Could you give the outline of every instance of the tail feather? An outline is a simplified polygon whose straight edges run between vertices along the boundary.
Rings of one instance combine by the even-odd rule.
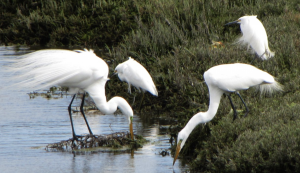
[[[154,84],[152,87],[152,90],[149,90],[150,93],[155,96],[158,96],[158,92]]]
[[[263,94],[270,94],[270,95],[274,92],[279,91],[283,91],[283,86],[279,83],[276,81],[272,82],[274,83],[266,83],[259,85],[259,89],[262,95]]]
[[[275,56],[275,52],[273,52],[270,50],[269,49],[268,54],[269,56],[267,57],[271,58]]]
[[[270,51],[272,50],[267,49],[263,55],[262,54],[260,58],[263,60],[267,60],[275,56],[275,52]]]

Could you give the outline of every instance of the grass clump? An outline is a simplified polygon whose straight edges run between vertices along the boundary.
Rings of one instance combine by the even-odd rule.
[[[300,80],[299,76],[300,38],[300,4],[298,0],[245,0],[223,1],[189,0],[133,1],[105,1],[101,0],[91,1],[82,1],[42,1],[32,4],[32,1],[5,1],[1,3],[2,12],[0,36],[1,42],[7,44],[40,44],[48,46],[77,45],[90,47],[95,49],[96,53],[109,62],[111,73],[116,65],[126,60],[129,55],[145,66],[152,76],[159,92],[159,97],[154,97],[149,94],[145,95],[143,114],[151,111],[156,116],[171,116],[178,120],[172,133],[176,134],[196,112],[207,110],[209,101],[208,90],[203,78],[203,73],[211,67],[219,64],[232,63],[250,63],[254,57],[247,48],[232,43],[241,35],[239,25],[223,26],[227,23],[245,15],[256,15],[263,24],[267,32],[270,49],[276,53],[274,58],[267,61],[253,60],[253,65],[275,76],[280,83],[284,85],[284,92],[275,94],[271,96],[261,96],[253,89],[240,92],[251,111],[246,118],[242,117],[244,108],[238,97],[233,97],[233,101],[239,110],[239,118],[233,122],[230,104],[227,98],[222,98],[216,117],[210,122],[205,125],[198,126],[190,136],[180,154],[184,161],[190,163],[191,171],[219,172],[298,172],[300,160],[299,155],[299,113],[300,97],[299,93]],[[117,95],[123,97],[131,103],[134,96],[127,93],[127,86],[114,76],[107,85],[107,98]],[[212,46],[217,41],[221,41],[224,46]]]
[[[103,47],[106,45],[111,45],[119,41],[123,35],[131,31],[131,29],[135,27],[132,21],[136,12],[131,1],[109,0],[104,1],[102,0],[93,1],[85,0],[76,1],[68,0],[49,0],[33,1],[29,0],[21,1],[16,0],[14,1],[5,1],[1,3],[2,19],[4,21],[0,25],[1,28],[0,33],[1,42],[5,44],[24,44],[31,45],[56,46],[87,45]]]

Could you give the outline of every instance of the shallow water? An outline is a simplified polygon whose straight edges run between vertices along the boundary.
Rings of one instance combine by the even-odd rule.
[[[138,116],[134,116],[134,133],[141,135],[150,141],[141,148],[134,151],[133,157],[130,153],[118,152],[105,152],[101,151],[87,152],[76,152],[75,157],[72,152],[50,152],[45,150],[45,146],[50,143],[54,143],[71,138],[71,128],[68,115],[67,106],[71,100],[71,96],[64,96],[58,99],[48,99],[41,97],[30,99],[26,91],[14,90],[14,87],[0,89],[0,133],[1,137],[0,144],[0,173],[13,172],[38,172],[42,173],[53,172],[144,172],[184,172],[187,168],[181,165],[180,159],[172,166],[173,159],[170,154],[165,156],[159,154],[163,151],[170,151],[169,137],[158,122],[151,124],[143,123]],[[124,115],[102,115],[95,113],[86,115],[94,134],[110,134],[114,132],[124,131],[128,131],[128,123]],[[0,47],[0,68],[3,69],[4,63],[3,58],[13,58],[20,54],[28,52],[27,48],[22,48],[16,52],[14,47]],[[80,113],[74,113],[73,117],[76,134],[87,134],[88,130]],[[6,82],[12,75],[0,70],[0,84]],[[80,99],[76,99],[73,105],[80,105]]]

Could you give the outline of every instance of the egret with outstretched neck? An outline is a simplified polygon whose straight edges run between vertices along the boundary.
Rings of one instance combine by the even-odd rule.
[[[78,139],[74,129],[71,110],[71,106],[75,97],[78,92],[84,92],[81,103],[80,110],[84,118],[90,134],[93,135],[91,128],[90,128],[83,109],[85,94],[86,91],[93,100],[100,111],[105,114],[112,114],[119,108],[122,112],[122,113],[128,117],[130,129],[131,137],[133,140],[133,131],[132,127],[133,111],[131,107],[125,99],[121,97],[114,97],[107,102],[105,91],[105,86],[108,79],[109,68],[106,62],[95,54],[92,50],[80,50],[74,51],[59,49],[48,49],[44,50],[41,50],[21,56],[10,64],[10,71],[17,72],[18,76],[14,77],[18,82],[13,86],[23,88],[28,88],[36,90],[53,86],[69,87],[68,93],[74,94],[68,108],[72,130],[73,140]]]
[[[190,119],[186,125],[178,134],[176,151],[174,157],[173,165],[174,165],[180,151],[183,147],[190,134],[197,125],[200,124],[206,123],[212,120],[216,114],[218,109],[221,97],[225,93],[237,93],[241,90],[247,90],[248,88],[256,86],[260,89],[261,93],[271,93],[274,91],[278,91],[282,90],[282,86],[276,81],[273,76],[268,73],[257,68],[251,65],[245,64],[236,63],[234,64],[226,64],[215,66],[211,68],[204,73],[204,78],[209,90],[209,98],[210,96],[209,107],[207,112],[200,112],[196,114]],[[230,98],[231,105],[234,111],[236,117],[236,111]],[[246,106],[245,102],[243,101],[244,105]],[[241,99],[243,98],[239,95]]]
[[[270,50],[268,44],[268,39],[266,31],[263,25],[260,20],[258,20],[256,15],[254,16],[245,16],[241,17],[237,20],[226,24],[224,25],[239,24],[240,24],[240,28],[243,35],[239,38],[237,42],[240,43],[246,44],[253,49],[260,59],[265,60],[269,59],[275,55],[275,53]]]
[[[128,83],[128,91],[131,95],[131,84],[139,90],[140,89],[142,90],[143,94],[139,109],[140,111],[144,96],[144,92],[147,91],[153,95],[158,97],[158,93],[155,85],[151,76],[147,70],[140,63],[133,59],[134,58],[128,57],[130,58],[126,61],[117,65],[115,69],[115,73],[118,74],[119,79]]]

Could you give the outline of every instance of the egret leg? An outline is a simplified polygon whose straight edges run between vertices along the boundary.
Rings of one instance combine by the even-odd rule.
[[[139,112],[141,112],[142,103],[143,103],[145,93],[144,95],[145,92],[142,92],[143,94],[140,104],[139,108]]]
[[[262,55],[261,54],[259,58],[261,59],[263,55],[264,55],[268,52],[267,51],[266,49],[265,51]]]
[[[80,110],[83,116],[89,131],[90,135],[94,135],[93,134],[87,120],[85,115],[83,107],[84,105],[85,93],[84,93],[82,98],[81,107],[80,105]]]
[[[258,57],[258,59],[261,59],[264,54],[266,54],[266,50],[263,54]],[[256,54],[250,63],[251,65],[252,63],[256,57]]]
[[[232,108],[234,112],[233,121],[237,118],[237,114],[236,109],[232,101],[230,94],[226,94],[228,97]]]
[[[131,86],[128,82],[128,91],[131,95]]]
[[[135,102],[136,93],[135,92],[132,104],[132,107]]]
[[[244,105],[246,109],[246,112],[244,116],[245,117],[248,115],[249,111],[249,110],[246,104],[243,99],[239,93],[240,92],[236,92],[236,93],[240,98]]]
[[[68,107],[68,109],[71,125],[72,129],[73,139],[74,141],[76,139],[77,141],[77,137],[75,132],[73,123],[71,110],[71,106],[76,95],[75,93]]]
[[[250,63],[251,65],[253,61],[254,61],[256,57],[255,55],[254,57]]]

